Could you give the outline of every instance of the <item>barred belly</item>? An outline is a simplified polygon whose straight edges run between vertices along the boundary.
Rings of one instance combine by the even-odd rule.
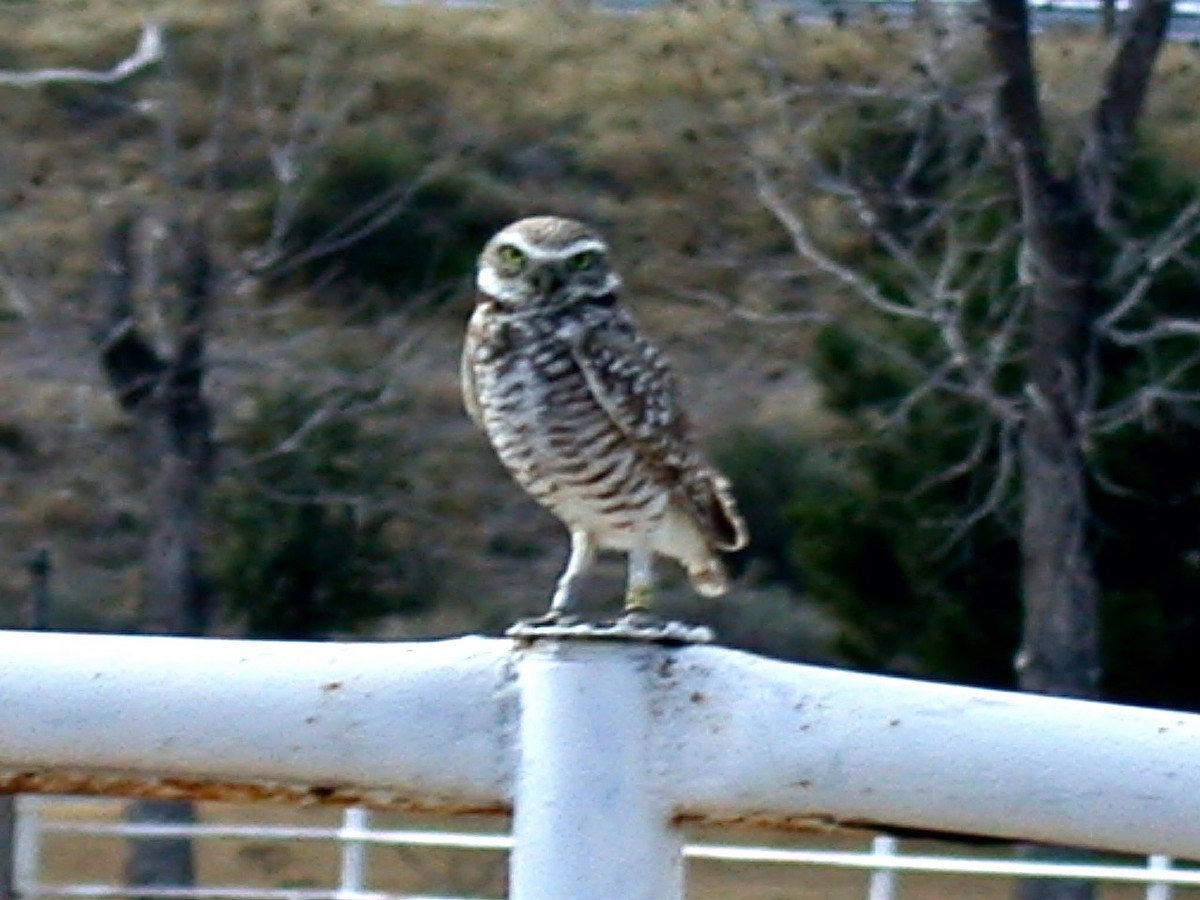
[[[584,376],[568,355],[543,353],[535,357],[520,355],[501,364],[484,364],[477,369],[486,431],[502,462],[521,486],[572,528],[592,532],[602,545],[621,550],[646,543],[665,517],[669,494],[592,395]]]

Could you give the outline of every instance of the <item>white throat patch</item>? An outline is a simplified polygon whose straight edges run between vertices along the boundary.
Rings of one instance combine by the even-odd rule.
[[[520,299],[521,295],[520,286],[511,282],[507,282],[499,278],[495,270],[489,267],[482,267],[477,271],[476,280],[476,286],[482,293],[503,301],[510,301]]]

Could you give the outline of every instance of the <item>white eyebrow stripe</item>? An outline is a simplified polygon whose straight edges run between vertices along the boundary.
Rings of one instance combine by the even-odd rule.
[[[511,301],[521,299],[523,291],[520,287],[516,287],[501,279],[493,269],[485,267],[478,270],[476,274],[476,287],[485,294],[498,299]],[[622,288],[623,284],[621,277],[616,272],[609,272],[599,293],[593,296],[600,296],[616,292]]]
[[[560,248],[552,249],[530,244],[522,235],[515,233],[501,233],[496,239],[498,243],[505,243],[515,247],[524,253],[530,260],[541,261],[570,257],[582,252],[592,251],[606,254],[609,248],[601,241],[588,237],[581,238]]]

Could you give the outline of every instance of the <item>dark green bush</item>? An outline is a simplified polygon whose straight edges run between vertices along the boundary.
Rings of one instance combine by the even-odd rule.
[[[813,445],[778,431],[759,428],[744,428],[724,434],[714,449],[714,458],[718,466],[732,481],[739,507],[746,521],[752,539],[748,548],[733,559],[735,569],[740,572],[751,566],[757,578],[766,583],[778,582],[797,592],[805,588],[805,574],[794,555],[795,523],[792,510],[813,487],[812,473],[819,466],[815,461],[820,454]]]
[[[231,437],[230,443],[247,460],[219,482],[213,513],[212,575],[229,617],[253,637],[311,638],[363,629],[385,615],[417,611],[427,600],[423,558],[419,548],[396,546],[389,535],[398,514],[393,510],[395,493],[405,489],[396,446],[383,437],[369,433],[360,420],[336,415],[306,430],[302,440],[286,442],[316,410],[311,398],[295,392],[260,399],[258,415]]]
[[[461,157],[449,164],[436,163],[411,146],[386,144],[371,138],[348,138],[339,143],[305,189],[304,200],[288,237],[289,252],[281,261],[276,274],[282,279],[324,284],[321,297],[337,297],[340,303],[375,313],[405,307],[418,298],[435,296],[467,280],[483,242],[516,215],[505,190],[469,158]]]

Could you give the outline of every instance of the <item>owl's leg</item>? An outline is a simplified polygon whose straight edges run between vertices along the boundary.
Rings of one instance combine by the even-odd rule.
[[[578,580],[593,565],[596,548],[592,534],[582,530],[572,530],[571,535],[571,550],[567,565],[557,583],[548,614],[548,618],[558,618],[571,612],[577,604],[578,599],[576,588]]]
[[[630,613],[643,612],[648,609],[652,602],[654,590],[654,575],[653,571],[654,553],[650,548],[641,547],[630,550],[628,557],[628,581],[625,602],[625,612]]]

